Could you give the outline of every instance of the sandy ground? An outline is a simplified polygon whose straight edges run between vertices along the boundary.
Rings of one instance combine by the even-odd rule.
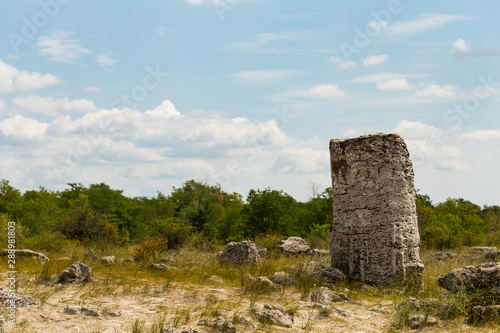
[[[234,313],[252,319],[256,327],[240,324],[236,324],[237,332],[381,332],[387,325],[387,316],[368,310],[374,303],[346,301],[334,304],[337,307],[353,314],[345,316],[334,310],[326,315],[305,307],[298,307],[297,303],[300,299],[300,293],[296,291],[287,291],[283,294],[262,295],[255,301],[240,288],[222,288],[179,284],[159,292],[151,291],[146,294],[138,293],[113,292],[113,294],[92,297],[92,286],[67,286],[52,294],[40,306],[30,306],[18,308],[16,326],[6,323],[6,332],[100,332],[104,333],[119,332],[132,332],[133,323],[139,319],[148,328],[165,313],[166,319],[166,327],[173,327],[176,316],[180,318],[177,328],[187,325],[195,328],[200,332],[213,332],[213,329],[197,325],[199,320],[205,317],[211,311],[217,310],[232,317]],[[286,328],[260,324],[250,312],[250,308],[261,309],[264,304],[282,304],[286,309],[294,308],[294,324],[292,328]],[[101,312],[98,318],[81,315],[69,315],[64,313],[65,305],[92,305]],[[113,317],[108,314],[114,310],[122,310],[123,316]]]
[[[177,325],[177,329],[188,325],[202,332],[216,332],[217,330],[198,325],[199,320],[215,313],[226,314],[230,319],[235,314],[251,319],[255,326],[236,324],[237,332],[382,332],[387,331],[390,315],[368,310],[381,301],[352,300],[334,303],[333,307],[327,313],[297,305],[301,297],[300,291],[288,290],[283,293],[275,293],[267,295],[260,295],[255,299],[240,288],[223,288],[215,286],[202,286],[178,283],[168,286],[163,290],[150,289],[139,291],[128,291],[119,286],[107,286],[103,287],[102,283],[92,283],[85,285],[71,285],[58,287],[39,286],[35,294],[42,299],[42,304],[18,308],[16,326],[6,323],[6,332],[56,333],[61,332],[132,332],[133,323],[138,320],[143,326],[142,332],[152,332],[149,327],[165,315],[165,328]],[[261,323],[252,315],[251,309],[261,309],[264,304],[278,304],[293,312],[294,323],[292,329]],[[100,311],[100,315],[96,318],[83,315],[69,315],[64,313],[65,305],[91,305]],[[426,328],[418,332],[472,332],[471,328],[464,325],[442,323],[435,327]],[[122,316],[114,317],[109,314],[114,311],[122,311]],[[338,309],[345,310],[344,314],[340,314]],[[388,305],[389,310],[393,310],[393,306]],[[5,307],[0,310],[5,315]]]

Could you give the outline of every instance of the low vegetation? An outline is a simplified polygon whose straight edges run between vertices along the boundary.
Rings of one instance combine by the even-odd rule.
[[[276,250],[280,241],[289,236],[300,236],[308,240],[313,248],[328,248],[331,229],[333,197],[331,187],[318,194],[315,190],[308,202],[299,202],[285,192],[268,189],[250,191],[245,201],[239,193],[226,193],[220,187],[189,180],[167,196],[159,192],[154,198],[138,197],[130,198],[102,183],[88,186],[73,184],[63,191],[53,191],[42,188],[22,193],[5,180],[0,183],[0,228],[7,231],[7,222],[15,220],[17,248],[27,248],[47,254],[51,260],[43,265],[36,261],[25,259],[18,261],[16,269],[22,273],[17,280],[19,292],[40,299],[41,304],[68,291],[71,287],[54,285],[54,278],[76,260],[90,264],[97,279],[80,287],[76,303],[102,306],[100,297],[138,296],[142,298],[181,289],[184,296],[192,295],[196,302],[176,307],[157,305],[156,315],[133,320],[127,330],[131,332],[160,332],[162,327],[179,327],[207,318],[216,318],[223,313],[231,313],[234,325],[246,325],[245,316],[251,317],[258,306],[272,299],[267,293],[245,292],[244,275],[269,276],[281,270],[295,277],[292,284],[283,286],[282,292],[273,295],[272,302],[281,304],[292,315],[305,310],[305,331],[321,331],[322,320],[346,321],[335,308],[320,309],[313,319],[311,309],[302,309],[297,302],[307,300],[315,285],[306,279],[299,265],[312,261],[329,261],[329,257],[283,256]],[[333,286],[334,290],[348,296],[352,305],[367,309],[383,302],[389,302],[386,327],[390,332],[407,329],[409,315],[417,314],[440,319],[440,327],[448,331],[461,331],[478,297],[465,293],[453,294],[437,286],[437,277],[455,268],[484,263],[485,257],[468,254],[471,246],[500,246],[500,206],[480,207],[464,199],[450,199],[435,205],[428,196],[417,193],[417,209],[422,246],[421,256],[425,265],[424,288],[418,292],[396,288],[367,288],[360,283],[346,281]],[[242,268],[218,263],[215,259],[217,251],[223,250],[227,242],[246,240],[254,240],[257,245],[270,249],[270,256],[260,264]],[[216,282],[211,276],[222,278],[222,285],[232,295],[225,297],[209,292]],[[498,319],[494,318],[476,329],[497,332]],[[457,256],[447,260],[440,260],[433,254],[437,251],[456,252]],[[397,306],[410,296],[425,302],[418,309],[408,303]],[[151,269],[150,264],[161,259],[172,269],[160,270]],[[98,262],[98,257],[116,255],[116,263],[109,265]],[[0,244],[7,244],[7,232],[1,232]],[[274,331],[262,323],[256,331]],[[8,271],[6,261],[0,261],[0,270]],[[92,248],[96,255],[90,258],[86,252]]]

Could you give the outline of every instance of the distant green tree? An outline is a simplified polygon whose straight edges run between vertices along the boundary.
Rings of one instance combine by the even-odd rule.
[[[270,234],[277,233],[286,236],[292,236],[300,233],[299,218],[300,213],[297,201],[288,194],[281,191],[268,189],[258,190],[251,189],[248,195],[246,204],[243,211],[246,217],[245,226],[245,236],[250,237],[255,237],[256,235],[269,233]]]
[[[223,192],[219,186],[214,186],[195,181],[190,179],[179,188],[174,188],[170,197],[176,206],[176,216],[183,222],[192,226],[195,231],[201,232],[202,236],[209,241],[225,241],[242,236],[242,231],[240,215],[242,204],[241,196],[237,194],[230,194]]]

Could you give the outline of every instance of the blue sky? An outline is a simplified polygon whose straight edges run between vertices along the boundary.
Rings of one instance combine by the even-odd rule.
[[[299,200],[309,199],[312,183],[324,188],[331,185],[328,147],[329,139],[350,137],[377,132],[398,133],[406,140],[414,165],[416,187],[439,203],[449,197],[461,197],[482,205],[500,205],[499,143],[500,139],[500,41],[496,36],[500,24],[496,17],[500,3],[492,1],[340,1],[256,0],[83,1],[58,0],[22,1],[4,0],[0,5],[0,152],[0,177],[23,191],[41,186],[62,190],[69,182],[94,183],[105,182],[131,196],[154,196],[158,190],[165,193],[189,179],[219,183],[225,191],[247,195],[249,189],[269,187],[286,191]]]

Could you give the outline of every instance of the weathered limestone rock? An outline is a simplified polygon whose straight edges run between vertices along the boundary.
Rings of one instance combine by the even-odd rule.
[[[330,250],[332,258],[332,267],[342,270],[349,278],[372,284],[384,284],[402,282],[413,282],[421,286],[424,266],[419,257],[420,240],[418,230],[412,164],[405,144],[402,138],[396,134],[373,134],[356,138],[330,141],[331,169],[334,201],[333,214],[333,229]]]
[[[72,265],[61,273],[58,279],[58,283],[63,283],[82,282],[86,281],[90,278],[92,271],[90,267],[82,263],[77,261]]]
[[[434,326],[438,323],[437,319],[431,316],[417,315],[410,315],[408,318],[408,324],[410,328],[414,330],[422,328],[428,326]]]
[[[291,275],[283,271],[278,271],[271,276],[270,279],[273,283],[281,285],[287,285],[291,284],[292,280],[292,279]]]
[[[29,249],[14,249],[16,258],[19,257],[28,257],[45,262],[45,261],[49,261],[49,258],[45,255],[41,253],[39,253]],[[8,249],[2,249],[4,250],[0,251],[0,256],[6,256],[10,253]]]
[[[467,321],[470,324],[479,324],[490,321],[500,321],[500,305],[490,305],[484,306],[478,305],[473,307],[469,314]]]
[[[325,268],[307,275],[305,277],[319,284],[324,284],[329,285],[337,283],[337,282],[345,280],[346,278],[342,271],[338,269],[334,268]]]
[[[15,294],[15,303],[17,307],[22,307],[27,306],[38,305],[40,304],[40,300],[32,297],[28,295],[25,295]],[[2,291],[0,291],[0,304],[7,306],[11,304],[12,298],[9,294]]]
[[[68,305],[64,308],[64,313],[70,315],[76,315],[80,314],[81,310],[81,308],[76,306]]]
[[[500,299],[500,262],[493,263],[486,263],[475,267],[471,266],[467,266],[463,268],[454,269],[447,274],[443,274],[438,277],[438,285],[454,293],[458,292],[462,288],[470,292],[476,292],[480,290],[486,290],[490,292],[498,299]]]
[[[231,242],[227,244],[227,250],[224,252],[219,252],[216,257],[218,262],[225,263],[231,263],[244,266],[246,265],[259,263],[261,259],[257,248],[254,242],[250,241],[243,241],[241,242]]]
[[[99,259],[99,263],[107,265],[114,264],[116,260],[116,258],[113,254],[112,256],[104,256]]]
[[[307,254],[309,255],[314,253],[309,244],[303,239],[299,237],[289,237],[289,238],[285,240],[281,240],[281,244],[279,245],[279,249],[285,254]]]
[[[311,294],[311,301],[313,302],[322,304],[327,306],[331,304],[333,302],[339,302],[343,300],[345,299],[341,296],[341,295],[337,293],[326,287],[319,287],[318,289],[314,290]],[[345,298],[346,300],[347,298],[348,297],[343,294],[342,295],[346,297]]]
[[[264,276],[260,276],[251,284],[247,287],[247,291],[254,292],[268,293],[269,292],[281,292],[282,290],[281,286],[273,283],[270,279]]]
[[[255,314],[258,319],[261,323],[266,323],[279,326],[291,328],[293,324],[293,319],[282,306],[278,305],[271,305],[265,304],[262,311],[256,311]]]

